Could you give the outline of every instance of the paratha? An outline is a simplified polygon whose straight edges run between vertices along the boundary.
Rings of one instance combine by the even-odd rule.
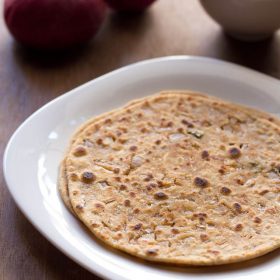
[[[58,184],[60,193],[63,200],[68,209],[75,215],[75,213],[72,208],[69,197],[67,180],[66,179],[66,172],[65,161],[63,160],[60,165],[59,172],[59,180]],[[280,120],[269,114],[255,109],[238,105],[238,110],[242,109],[258,117],[263,118],[280,126]],[[94,117],[81,126],[77,130],[72,138],[71,143],[75,142],[76,138],[88,125],[92,124],[105,117],[111,115],[119,110],[113,110],[113,111],[105,113],[97,117]],[[217,99],[216,97],[207,95],[201,93],[188,91],[182,91],[174,90],[172,91],[165,91],[160,93],[161,95],[170,94],[183,94],[197,98]],[[126,106],[128,107],[132,105],[142,101],[142,99],[137,100],[129,102]],[[231,102],[226,105],[234,106]]]
[[[145,98],[129,105],[124,108],[94,119],[75,134],[63,164],[64,188],[68,187],[70,202],[76,215],[97,237],[112,246],[136,256],[153,261],[194,265],[209,265],[236,262],[260,256],[280,246],[280,194],[280,141],[279,120],[267,114],[216,99],[180,93],[167,93]]]

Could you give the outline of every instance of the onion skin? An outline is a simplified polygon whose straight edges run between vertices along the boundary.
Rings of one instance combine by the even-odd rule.
[[[98,31],[106,15],[106,6],[103,0],[5,0],[4,5],[4,18],[7,26],[12,35],[19,43],[32,48],[46,50],[58,50],[76,46],[84,43],[90,40]]]
[[[121,12],[140,12],[144,10],[154,2],[157,0],[105,0],[105,1],[110,7],[116,11]]]

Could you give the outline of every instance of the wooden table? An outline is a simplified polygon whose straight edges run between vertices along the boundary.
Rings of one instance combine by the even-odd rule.
[[[16,45],[7,30],[1,17],[0,22],[0,159],[2,157],[5,146],[10,136],[22,121],[45,103],[75,87],[114,69],[139,60],[168,55],[191,55],[215,57],[241,64],[275,77],[280,79],[280,35],[278,31],[272,39],[263,42],[246,44],[234,40],[224,35],[220,27],[207,16],[196,0],[180,1],[160,0],[146,13],[137,17],[121,17],[111,14],[104,25],[102,30],[92,43],[82,50],[62,55],[40,55],[24,51]],[[0,279],[10,280],[27,279],[99,279],[66,257],[46,240],[19,211],[8,192],[3,177],[1,160],[0,165],[0,186],[1,190],[0,201]]]

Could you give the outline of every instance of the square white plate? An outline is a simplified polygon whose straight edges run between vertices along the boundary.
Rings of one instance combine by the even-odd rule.
[[[14,134],[7,146],[4,157],[4,175],[11,194],[19,207],[27,217],[43,235],[68,256],[89,270],[105,278],[117,280],[130,279],[152,279],[156,280],[165,279],[253,279],[280,279],[280,257],[279,250],[260,258],[239,264],[206,268],[176,268],[163,265],[149,264],[110,249],[104,246],[93,238],[77,219],[72,216],[61,201],[56,185],[58,168],[70,137],[73,132],[79,125],[90,117],[120,106],[133,99],[148,95],[163,89],[188,89],[205,92],[225,99],[259,108],[274,114],[280,114],[280,81],[251,70],[232,64],[212,59],[195,57],[178,56],[154,59],[134,64],[115,71],[85,84],[58,98],[49,103],[36,112],[23,123]]]

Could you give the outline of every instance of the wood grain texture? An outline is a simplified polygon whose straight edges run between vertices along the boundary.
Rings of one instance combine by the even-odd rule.
[[[168,55],[193,55],[214,57],[241,64],[275,77],[280,79],[280,32],[276,33],[272,38],[263,42],[249,44],[236,41],[226,36],[217,24],[208,17],[199,5],[197,0],[180,1],[158,0],[149,11],[139,16],[121,17],[111,13],[97,37],[88,45],[82,49],[69,52],[62,55],[32,53],[26,51],[17,45],[9,35],[1,17],[0,22],[0,156],[1,160],[5,146],[10,136],[20,123],[38,108],[52,99],[83,83],[124,65],[144,59]],[[0,161],[0,279],[10,280],[27,279],[99,279],[76,264],[61,253],[44,238],[38,232],[19,211],[8,192],[3,178],[2,161]]]

